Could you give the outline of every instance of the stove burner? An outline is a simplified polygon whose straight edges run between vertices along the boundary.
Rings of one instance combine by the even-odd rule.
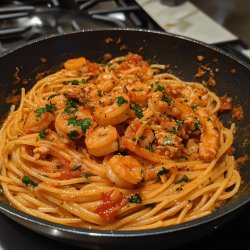
[[[31,0],[29,1],[10,1],[11,3],[0,4],[1,8],[0,9],[0,44],[1,42],[0,51],[4,48],[12,47],[18,44],[46,35],[58,33],[63,33],[85,29],[94,28],[117,27],[133,27],[158,29],[157,25],[154,26],[153,22],[146,15],[139,6],[132,0],[127,1],[123,0],[105,0],[103,1],[97,0]]]

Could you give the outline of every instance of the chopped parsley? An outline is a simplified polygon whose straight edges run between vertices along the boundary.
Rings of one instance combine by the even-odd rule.
[[[42,130],[38,132],[40,138],[45,139],[43,138],[47,138],[46,137],[48,134],[49,133],[45,130],[47,129],[43,130]]]
[[[161,92],[166,88],[160,85],[157,85],[157,86],[154,91],[155,92],[159,91],[160,92]]]
[[[170,104],[172,100],[172,98],[168,98],[166,95],[162,95],[162,101],[166,102]]]
[[[62,164],[58,164],[56,165],[57,169],[59,169],[63,168],[64,165]]]
[[[26,186],[31,185],[33,187],[39,186],[37,185],[39,184],[31,180],[29,176],[25,175],[22,177],[22,181],[25,185],[26,183]]]
[[[140,119],[144,117],[143,111],[139,104],[135,103],[137,104],[134,104],[134,106],[132,108],[135,112],[136,117]]]
[[[162,146],[165,146],[173,143],[173,139],[172,136],[168,136],[166,142],[165,140],[162,144]]]
[[[90,174],[86,172],[82,173],[81,175],[87,179],[90,177]]]
[[[142,203],[142,199],[139,193],[135,193],[134,195],[131,195],[127,198],[130,203]]]
[[[97,93],[100,98],[102,95],[102,91],[100,90],[98,90]]]
[[[91,100],[86,100],[82,102],[79,102],[79,105],[83,106],[91,102]]]
[[[162,166],[162,170],[158,171],[157,174],[157,182],[160,181],[161,178],[159,178],[163,175],[168,173],[169,171],[167,168],[163,167]]]
[[[182,178],[176,181],[175,180],[175,184],[177,184],[183,182],[189,182],[189,179],[185,174]]]
[[[72,81],[72,85],[78,85],[79,84],[79,80],[76,79]]]
[[[154,152],[155,151],[151,143],[149,144],[144,148],[151,152]]]
[[[78,165],[74,165],[72,169],[73,172],[79,170],[81,166],[81,164],[76,164]]]
[[[83,79],[82,78],[81,84],[86,84],[87,82],[87,80]]]
[[[76,140],[77,138],[80,134],[77,132],[79,131],[73,130],[71,131],[69,131],[71,132],[67,134],[68,138],[72,140]]]
[[[145,140],[146,138],[147,137],[143,135],[138,138],[141,140]]]
[[[42,108],[40,108],[36,110],[35,109],[36,117],[41,117],[41,115],[45,112],[53,113],[53,111],[55,111],[57,107],[56,106],[55,104],[49,104],[51,105],[46,104],[46,106]]]
[[[77,120],[76,118],[69,118],[68,121],[68,125],[78,126],[81,127],[82,132],[85,133],[87,129],[91,126],[91,122],[89,118],[85,118],[81,120]]]
[[[116,102],[118,106],[120,106],[124,104],[124,103],[128,103],[129,102],[122,97],[123,96],[119,96],[117,97],[116,98]]]
[[[195,130],[195,131],[200,129],[199,128],[199,127],[201,123],[200,122],[197,118],[195,121],[195,126],[194,124]]]
[[[184,120],[178,120],[177,119],[176,124],[178,127],[179,130],[180,128],[184,123]]]
[[[134,142],[136,141],[136,138],[133,137],[131,140]]]
[[[177,134],[176,128],[174,127],[173,127],[170,132],[172,134]]]
[[[66,102],[66,107],[64,108],[64,112],[71,114],[75,114],[78,109],[78,107],[79,103],[76,102],[72,99],[68,100]]]
[[[193,110],[197,110],[198,106],[197,104],[193,105],[192,108]]]

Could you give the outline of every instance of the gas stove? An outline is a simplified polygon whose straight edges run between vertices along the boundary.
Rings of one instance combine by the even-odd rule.
[[[212,44],[235,55],[244,61],[250,63],[248,46],[233,34],[215,22],[190,2],[182,0],[80,0],[34,0],[12,1],[2,0],[0,3],[0,51],[8,49],[37,38],[57,33],[64,33],[86,29],[93,29],[113,27],[127,28],[138,28],[165,31],[186,36],[208,43]]]
[[[164,31],[185,35],[189,37],[210,43],[235,55],[247,63],[250,63],[249,59],[247,56],[248,46],[237,37],[209,19],[205,14],[189,2],[178,0],[174,1],[126,0],[42,0],[13,1],[2,0],[0,3],[0,52],[7,50],[31,40],[52,34],[59,33],[59,34],[86,29],[92,29],[118,27],[139,28]],[[187,247],[194,249],[212,250],[221,249],[230,249],[238,247],[239,242],[244,244],[250,246],[250,240],[247,232],[250,232],[250,222],[249,205],[240,215],[221,228],[215,228],[213,233],[199,240],[177,248],[175,250],[187,249]],[[0,214],[0,249],[17,249],[21,246],[30,249],[42,250],[59,249],[61,250],[70,248],[70,246],[60,243],[54,240],[48,239],[21,226]],[[218,34],[217,38],[208,42],[206,37],[200,36],[198,24],[202,23],[200,20],[203,20],[202,28],[204,35],[212,28],[208,25],[209,21],[213,26],[212,30],[217,30]],[[222,31],[225,35],[221,37]],[[199,18],[198,23],[195,18]]]
[[[112,1],[84,0],[66,0],[62,1],[52,0],[35,0],[31,1],[5,1],[9,4],[0,4],[0,33],[1,49],[7,49],[39,37],[46,36],[50,34],[60,33],[64,33],[86,29],[93,29],[115,27],[125,28],[126,27],[135,28],[135,27],[147,29],[159,29],[159,27],[151,22],[139,5],[132,1],[126,1],[122,0]]]

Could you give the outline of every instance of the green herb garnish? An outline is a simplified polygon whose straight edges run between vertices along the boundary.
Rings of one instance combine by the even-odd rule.
[[[163,142],[162,145],[163,146],[169,145],[173,143],[173,139],[172,136],[168,136],[166,141]]]
[[[155,151],[151,143],[149,144],[144,148],[151,152],[154,152]]]
[[[37,185],[39,184],[31,180],[29,176],[25,175],[22,177],[22,181],[25,185],[26,183],[26,186],[31,185],[33,187],[39,186]]]
[[[162,101],[166,102],[170,104],[172,100],[172,98],[168,98],[166,95],[162,95]]]
[[[127,198],[130,203],[142,203],[142,199],[139,193],[135,193],[134,195],[131,195]]]
[[[63,168],[63,164],[58,164],[56,165],[57,169],[59,169]]]
[[[139,139],[144,140],[146,139],[146,136],[143,135],[139,137]]]
[[[170,132],[172,134],[177,134],[176,128],[174,127],[173,127]]]
[[[36,110],[35,109],[36,117],[41,117],[42,113],[46,112],[53,113],[53,111],[55,111],[57,107],[56,106],[55,104],[49,104],[51,105],[45,104],[47,105],[43,108],[40,108]]]
[[[189,179],[185,174],[182,178],[176,181],[175,180],[175,184],[177,184],[183,182],[189,182]]]
[[[72,169],[73,172],[80,169],[81,165],[82,164],[76,164],[78,165],[74,165]]]
[[[157,85],[157,86],[154,91],[155,92],[159,91],[160,92],[161,92],[166,88],[160,85]]]
[[[197,110],[198,106],[197,104],[193,105],[192,108],[193,110]]]
[[[162,166],[162,170],[158,171],[157,174],[157,182],[160,181],[161,178],[159,178],[163,175],[168,173],[169,171],[167,168],[163,167]]]
[[[179,130],[180,128],[184,123],[184,120],[178,120],[177,119],[176,124],[178,127]]]
[[[75,102],[74,100],[70,99],[71,100],[67,100],[66,103],[66,107],[64,108],[64,112],[71,114],[75,114],[78,109],[78,107],[79,103]]]
[[[90,177],[90,174],[86,172],[82,173],[81,175],[87,179]]]
[[[133,137],[131,140],[134,142],[136,141],[136,138]]]
[[[85,133],[87,129],[91,126],[91,122],[89,118],[85,118],[81,120],[77,120],[76,118],[69,118],[68,121],[68,125],[78,126],[82,128],[80,129],[84,132],[82,133]]]
[[[135,112],[136,117],[140,119],[144,117],[143,111],[139,104],[135,103],[137,104],[133,104],[135,105],[132,107]]]
[[[73,130],[71,131],[69,131],[71,132],[67,134],[68,138],[72,140],[76,140],[77,138],[80,134],[77,132],[79,131]]]
[[[124,103],[128,103],[129,102],[122,97],[123,96],[118,96],[117,98],[116,96],[116,101],[118,106],[120,106],[124,104]]]
[[[100,90],[98,90],[97,93],[100,98],[102,95],[102,91]]]
[[[200,122],[197,118],[195,121],[195,126],[194,124],[195,129],[196,130],[194,131],[199,130],[199,126],[202,124]]]
[[[78,85],[79,84],[79,80],[76,79],[72,81],[72,85]]]
[[[79,105],[83,106],[91,102],[91,100],[86,100],[82,102],[79,102]]]
[[[47,129],[43,130],[42,130],[38,132],[40,138],[45,139],[43,138],[47,138],[46,137],[48,134],[49,133],[45,130]]]

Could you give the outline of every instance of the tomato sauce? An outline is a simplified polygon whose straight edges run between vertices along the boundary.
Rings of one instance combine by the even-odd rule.
[[[233,109],[232,108],[232,106],[231,101],[232,101],[230,97],[222,97],[220,98],[221,102],[220,109],[218,109],[222,112],[225,111]]]
[[[241,106],[237,106],[233,108],[232,113],[232,118],[235,118],[233,119],[239,120],[243,119],[243,118],[244,115],[243,110]]]
[[[106,192],[102,193],[101,200],[102,200],[102,204],[98,206],[97,207],[94,212],[98,214],[103,218],[109,221],[114,220],[120,209],[128,204],[128,201],[122,193],[119,193],[114,195],[114,191],[109,191],[111,192]]]
[[[54,161],[55,163],[55,169],[56,171],[61,173],[61,176],[56,178],[57,179],[62,180],[66,180],[74,178],[77,178],[81,176],[81,173],[79,169],[75,170],[74,170],[69,161],[64,158],[59,158]]]

